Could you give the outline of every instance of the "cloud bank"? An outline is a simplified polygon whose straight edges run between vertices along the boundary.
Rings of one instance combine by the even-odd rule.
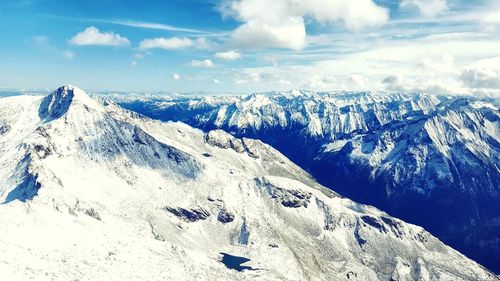
[[[388,10],[377,5],[371,0],[348,1],[340,0],[276,0],[272,1],[262,0],[227,0],[221,5],[220,10],[224,16],[234,18],[242,23],[233,33],[233,42],[237,47],[254,49],[263,48],[284,48],[296,50],[300,50],[306,47],[306,21],[311,20],[323,24],[343,23],[346,28],[352,31],[359,31],[366,28],[375,27],[385,24],[389,18]]]

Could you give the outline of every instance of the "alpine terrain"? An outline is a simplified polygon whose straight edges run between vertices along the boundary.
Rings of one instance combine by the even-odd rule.
[[[498,99],[447,95],[354,92],[324,93],[304,91],[291,91],[282,93],[268,93],[243,96],[207,96],[203,97],[111,95],[110,98],[127,108],[156,119],[181,121],[204,130],[222,129],[237,137],[246,137],[259,139],[275,148],[308,172],[322,184],[344,196],[363,203],[373,205],[391,214],[407,221],[424,227],[442,240],[496,272],[500,271],[500,115]]]
[[[125,110],[113,103],[97,101],[78,88],[67,85],[46,96],[15,96],[0,99],[0,220],[2,227],[0,234],[0,274],[3,280],[338,280],[499,280],[494,274],[444,244],[420,227],[406,223],[374,208],[345,199],[318,184],[305,172],[271,147],[257,140],[236,138],[220,130],[213,130],[205,133],[182,123],[159,122]]]

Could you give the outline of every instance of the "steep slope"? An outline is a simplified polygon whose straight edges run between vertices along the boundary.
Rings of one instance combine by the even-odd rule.
[[[223,129],[238,137],[257,138],[271,145],[314,176],[318,181],[339,193],[354,200],[373,205],[410,222],[423,226],[441,239],[495,271],[500,272],[500,129],[498,100],[486,100],[470,97],[437,96],[422,94],[321,93],[291,91],[286,93],[255,94],[245,97],[166,98],[161,96],[138,100],[132,96],[112,97],[122,106],[160,120],[179,120],[204,130]]]
[[[0,276],[9,280],[69,280],[371,280],[498,280],[493,274],[442,243],[421,228],[403,222],[373,208],[340,198],[314,182],[311,177],[275,150],[259,141],[235,138],[222,131],[213,131],[205,134],[182,123],[160,123],[124,110],[112,104],[99,104],[74,86],[65,86],[46,97],[16,97],[0,99],[0,121],[7,130],[1,136],[0,214],[2,254],[0,258]],[[242,267],[234,260],[247,261]]]

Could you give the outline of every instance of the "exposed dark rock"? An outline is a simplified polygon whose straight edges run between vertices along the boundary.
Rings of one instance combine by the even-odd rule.
[[[244,257],[236,256],[225,253],[221,253],[222,255],[222,259],[221,261],[227,268],[232,269],[237,271],[252,270],[257,270],[249,266],[246,266],[240,265],[247,262],[251,260],[249,259]]]
[[[274,199],[281,203],[285,207],[292,208],[307,207],[309,204],[312,197],[312,193],[298,190],[286,189],[277,187],[271,183],[266,179],[256,178],[255,181],[257,186],[264,187],[267,193]]]
[[[43,159],[47,157],[52,154],[52,152],[50,148],[42,145],[40,144],[35,144],[33,148],[37,154],[41,159]]]
[[[400,238],[404,235],[403,228],[401,223],[391,218],[385,217],[381,217],[381,220],[390,227],[393,234],[399,238]]]
[[[281,200],[281,204],[286,207],[292,208],[307,207],[310,201],[312,194],[296,190],[289,190],[281,189],[282,193]]]
[[[139,127],[135,126],[134,128],[134,132],[132,137],[133,141],[142,145],[147,145],[147,139],[146,135]]]
[[[93,208],[90,208],[85,210],[85,214],[94,218],[97,220],[101,221],[101,218],[98,212]]]
[[[4,135],[5,134],[10,130],[10,126],[7,124],[0,123],[0,135]]]
[[[356,279],[357,277],[357,273],[355,273],[351,271],[349,271],[346,275],[347,279],[351,280],[352,279]]]
[[[193,209],[176,208],[168,207],[163,208],[176,216],[186,221],[193,222],[194,222],[207,219],[210,215],[210,213],[204,209],[200,207]]]
[[[361,220],[366,224],[378,230],[382,233],[386,233],[388,232],[384,224],[376,218],[375,217],[367,216],[361,216]]]
[[[224,208],[220,210],[219,213],[217,217],[218,221],[224,224],[229,223],[233,221],[234,221],[235,216]]]

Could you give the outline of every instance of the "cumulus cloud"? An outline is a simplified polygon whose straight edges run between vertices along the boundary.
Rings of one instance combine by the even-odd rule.
[[[191,61],[191,65],[195,67],[204,67],[208,68],[210,67],[214,67],[214,65],[212,61],[208,59],[204,59],[206,60],[193,60]]]
[[[400,4],[400,8],[414,8],[418,9],[421,14],[425,17],[431,18],[436,16],[448,10],[447,0],[403,0]]]
[[[483,68],[467,68],[461,73],[460,78],[464,85],[470,88],[489,89],[500,89],[500,70],[487,69]]]
[[[69,43],[73,45],[78,45],[82,46],[89,45],[112,46],[120,47],[129,46],[131,42],[126,38],[112,32],[100,32],[95,26],[90,26],[83,31],[77,34],[69,40]]]
[[[181,78],[181,76],[180,75],[176,73],[177,74],[173,74],[172,79],[176,80],[180,80]]]
[[[229,61],[232,61],[237,60],[241,58],[241,54],[239,52],[233,51],[227,51],[225,52],[218,52],[213,55],[217,58]]]
[[[234,43],[243,48],[286,48],[298,50],[303,49],[306,45],[306,33],[305,22],[310,19],[323,24],[342,22],[349,30],[358,31],[367,27],[380,26],[388,21],[388,10],[377,5],[371,0],[346,1],[342,0],[276,0],[272,1],[262,0],[226,0],[221,7],[221,11],[224,16],[233,17],[243,23],[234,31],[233,36]]]
[[[381,82],[384,86],[385,90],[394,91],[404,91],[408,90],[401,84],[403,84],[402,77],[398,75],[389,75],[385,77]]]
[[[463,70],[459,77],[463,84],[467,87],[471,89],[491,89],[500,90],[500,57],[496,57],[492,58],[478,61],[470,65]]]
[[[261,21],[253,20],[249,21],[236,29],[233,34],[233,38],[237,46],[244,48],[250,48],[254,49],[263,48],[287,48],[295,50],[302,50],[306,45],[306,32],[304,23],[302,18],[290,18],[278,25],[260,22]]]
[[[216,84],[221,84],[222,82],[221,81],[217,79],[213,79],[213,83]]]
[[[156,48],[169,50],[174,49],[180,49],[185,48],[192,47],[200,49],[206,49],[210,48],[211,44],[205,37],[200,37],[193,40],[189,38],[185,37],[172,37],[168,38],[161,37],[157,38],[144,39],[140,43],[139,48],[143,50],[152,49]]]

